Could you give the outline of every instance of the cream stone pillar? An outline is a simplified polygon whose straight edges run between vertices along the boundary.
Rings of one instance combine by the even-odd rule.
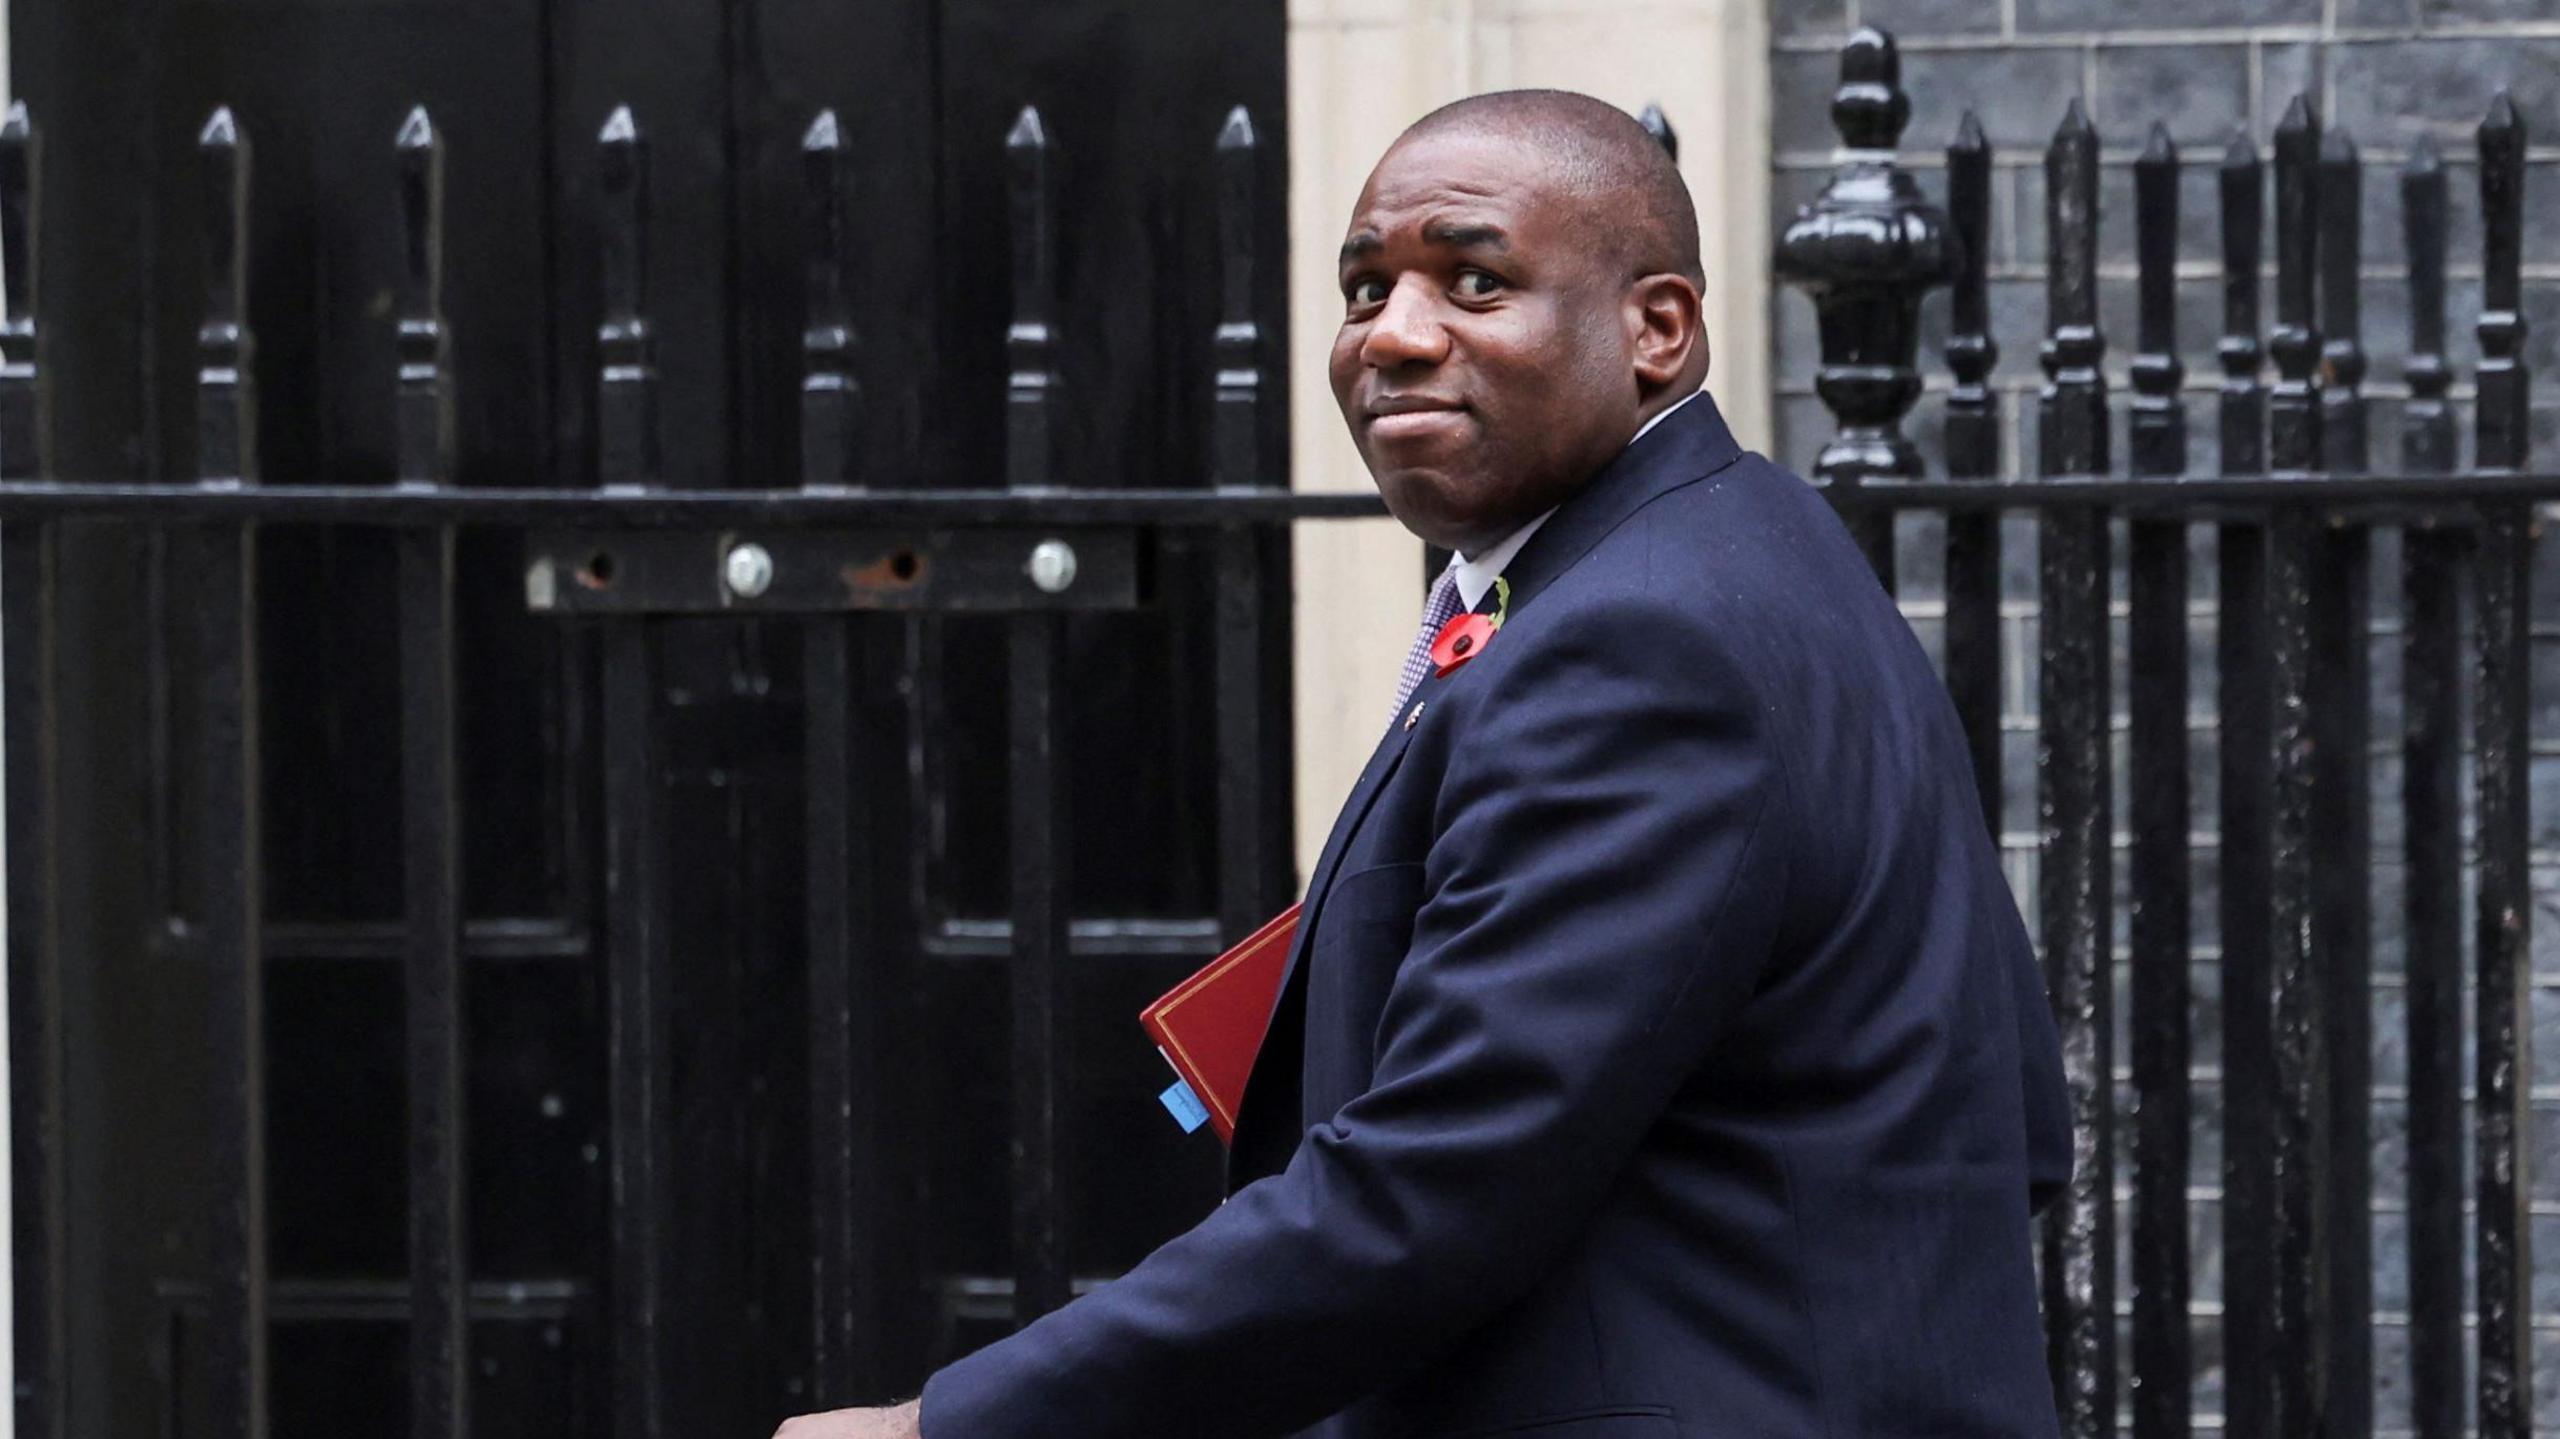
[[[1324,364],[1342,312],[1334,262],[1350,207],[1371,165],[1405,125],[1440,103],[1485,90],[1547,86],[1585,91],[1635,112],[1649,102],[1661,104],[1680,138],[1681,168],[1700,210],[1712,363],[1709,387],[1746,446],[1762,448],[1768,435],[1768,165],[1766,0],[1289,0],[1291,330],[1293,483],[1300,490],[1366,490],[1372,487],[1331,400]],[[1423,596],[1420,542],[1391,521],[1299,525],[1295,545],[1297,829],[1300,874],[1310,872],[1338,807],[1378,739]]]

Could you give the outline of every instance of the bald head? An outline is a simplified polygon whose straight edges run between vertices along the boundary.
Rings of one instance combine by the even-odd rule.
[[[1328,366],[1336,398],[1391,511],[1416,534],[1469,555],[1572,496],[1626,448],[1643,423],[1698,390],[1708,370],[1696,212],[1669,158],[1635,119],[1587,95],[1518,90],[1472,98],[1431,113],[1406,132],[1373,169],[1349,217],[1338,270],[1345,311]]]
[[[1578,226],[1624,268],[1628,278],[1646,274],[1680,274],[1703,287],[1698,225],[1693,200],[1670,155],[1640,122],[1615,106],[1583,93],[1546,89],[1518,89],[1469,96],[1438,108],[1408,127],[1396,147],[1424,138],[1458,134],[1479,136],[1520,150],[1523,164],[1576,204]]]

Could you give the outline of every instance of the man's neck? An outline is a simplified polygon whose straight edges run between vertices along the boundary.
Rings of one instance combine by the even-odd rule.
[[[1694,389],[1657,412],[1642,423],[1629,442],[1630,447],[1672,414],[1693,401],[1704,392],[1702,388]]]
[[[1476,555],[1453,554],[1453,565],[1470,567],[1492,562],[1493,574],[1524,543],[1528,535],[1553,512],[1552,508],[1525,522],[1504,537],[1481,548]],[[1645,419],[1627,443],[1631,447],[1672,414],[1705,392],[1697,388]],[[1491,579],[1489,575],[1484,581],[1485,587],[1490,587]]]

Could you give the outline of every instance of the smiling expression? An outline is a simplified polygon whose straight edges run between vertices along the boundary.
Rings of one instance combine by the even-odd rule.
[[[1629,301],[1630,281],[1576,219],[1591,201],[1537,172],[1539,157],[1495,136],[1459,131],[1410,136],[1383,158],[1360,197],[1342,250],[1340,276],[1346,310],[1330,358],[1330,381],[1354,440],[1391,512],[1409,529],[1438,545],[1474,554],[1573,494],[1620,450],[1637,427],[1644,396],[1634,365],[1643,309]]]

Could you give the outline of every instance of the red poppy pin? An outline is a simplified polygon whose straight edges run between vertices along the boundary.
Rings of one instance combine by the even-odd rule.
[[[1431,654],[1438,677],[1445,678],[1480,652],[1493,635],[1494,627],[1489,616],[1473,613],[1462,613],[1451,618],[1440,630],[1431,647]]]
[[[1506,581],[1496,578],[1498,606],[1493,614],[1462,613],[1452,617],[1436,635],[1430,650],[1437,677],[1445,678],[1480,653],[1500,627],[1507,614],[1509,588]]]

